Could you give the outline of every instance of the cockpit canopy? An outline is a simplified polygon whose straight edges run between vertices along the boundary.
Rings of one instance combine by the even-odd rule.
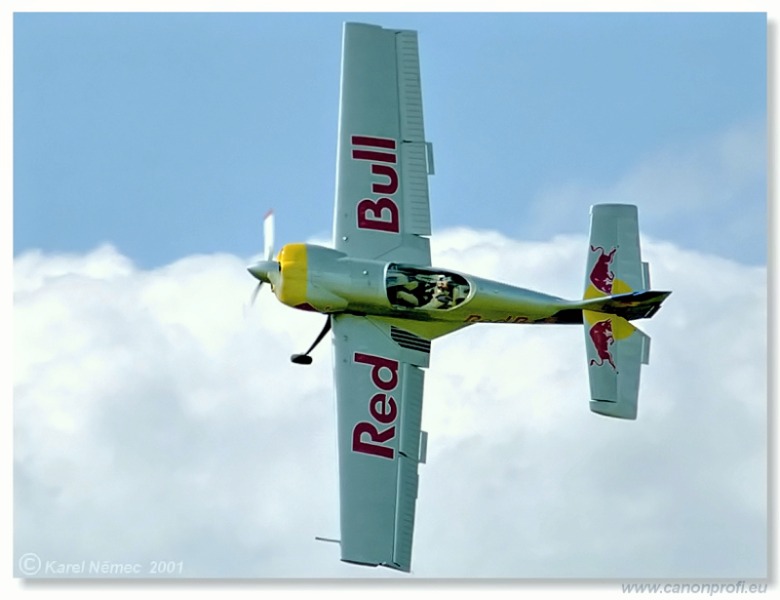
[[[386,276],[386,288],[388,300],[395,308],[406,309],[439,310],[446,310],[454,308],[463,303],[469,296],[471,289],[469,282],[461,275],[456,273],[433,269],[427,269],[392,263],[388,265]]]

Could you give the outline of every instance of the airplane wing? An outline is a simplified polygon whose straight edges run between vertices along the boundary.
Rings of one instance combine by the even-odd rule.
[[[345,23],[344,28],[338,141],[336,198],[334,216],[334,244],[336,249],[354,257],[412,263],[423,266],[430,265],[430,248],[427,236],[431,234],[427,176],[433,172],[431,146],[425,142],[424,133],[417,38],[415,31],[385,29],[372,25]]]
[[[388,322],[372,318],[343,314],[332,316],[333,328],[340,490],[341,560],[366,565],[380,565],[409,572],[418,482],[418,463],[424,462],[427,437],[421,430],[421,421],[424,375],[423,368],[428,366],[430,342]]]

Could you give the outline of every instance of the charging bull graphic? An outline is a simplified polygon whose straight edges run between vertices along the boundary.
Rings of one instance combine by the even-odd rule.
[[[612,328],[612,321],[607,319],[596,323],[589,329],[589,335],[598,355],[598,360],[594,359],[590,359],[590,366],[601,366],[607,361],[616,371],[616,366],[611,352],[609,348],[614,343],[615,339]]]
[[[598,257],[589,277],[591,283],[600,291],[608,295],[612,295],[612,290],[615,274],[611,271],[611,267],[617,248],[613,248],[607,253],[603,247],[590,245],[591,252],[599,252],[600,256]]]

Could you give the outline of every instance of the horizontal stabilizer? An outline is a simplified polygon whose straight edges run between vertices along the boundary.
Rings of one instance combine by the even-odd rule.
[[[625,419],[636,419],[641,365],[649,363],[649,352],[650,338],[622,317],[588,311],[584,311],[584,315],[588,369],[591,397],[590,407],[592,411],[607,416]]]
[[[633,205],[609,204],[600,204],[591,206],[591,219],[584,298],[593,298],[607,295],[620,294],[636,290],[647,289],[649,285],[649,268],[641,259],[638,224],[637,207]]]

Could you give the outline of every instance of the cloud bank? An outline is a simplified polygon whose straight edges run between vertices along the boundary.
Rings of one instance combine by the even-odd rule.
[[[289,364],[288,355],[306,348],[322,325],[322,317],[288,309],[264,292],[252,310],[245,310],[253,284],[242,258],[230,255],[191,256],[155,270],[141,270],[109,245],[83,255],[47,255],[31,251],[16,258],[14,268],[15,565],[28,552],[42,558],[41,577],[47,566],[96,561],[131,563],[173,562],[176,577],[404,577],[392,572],[340,563],[336,546],[314,541],[314,536],[339,537],[334,403],[329,344],[322,344],[308,369]],[[423,428],[430,433],[427,464],[421,466],[412,577],[625,578],[755,578],[767,575],[766,269],[682,249],[665,241],[645,239],[642,247],[656,287],[674,292],[655,319],[638,324],[652,337],[651,364],[644,368],[638,421],[614,421],[589,413],[584,337],[581,327],[482,325],[434,341],[423,412]],[[583,236],[558,237],[546,242],[523,242],[493,232],[462,229],[440,232],[434,239],[434,264],[568,297],[579,296],[583,284],[586,240]]]

